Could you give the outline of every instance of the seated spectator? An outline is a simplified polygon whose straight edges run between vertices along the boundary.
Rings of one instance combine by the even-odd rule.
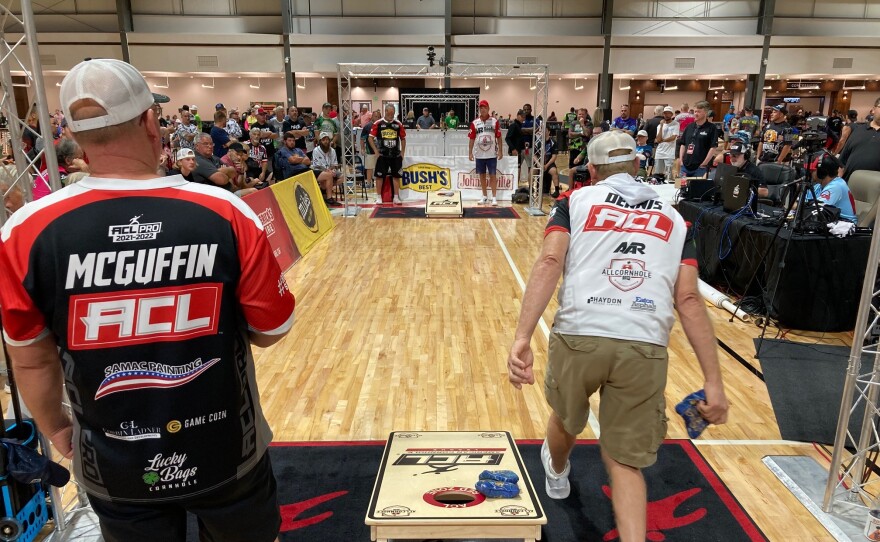
[[[210,135],[202,132],[196,139],[195,151],[196,167],[193,173],[193,182],[219,186],[228,189],[232,188],[231,180],[236,177],[236,173],[235,169],[227,166],[222,166],[219,159],[213,155],[213,150],[214,146]]]
[[[242,197],[257,190],[256,186],[259,181],[250,180],[246,177],[248,152],[240,142],[233,142],[229,147],[226,155],[220,160],[222,165],[234,168],[237,175],[232,181],[234,192],[237,196]]]
[[[819,201],[827,205],[831,205],[840,209],[840,218],[853,223],[857,222],[854,199],[847,184],[842,177],[838,177],[838,171],[842,167],[840,161],[829,153],[821,152],[811,163],[812,177],[816,183],[811,191],[807,191],[805,198],[807,202],[813,200],[814,192]]]
[[[557,146],[555,141],[552,137],[548,137],[545,144],[544,151],[544,163],[543,167],[544,179],[544,189],[545,193],[549,191],[551,183],[554,191],[550,194],[552,198],[558,198],[560,194],[560,184],[556,162],[558,154]]]
[[[318,184],[322,189],[324,193],[324,198],[327,205],[337,205],[340,203],[333,196],[333,187],[342,182],[342,175],[339,169],[339,164],[335,150],[330,145],[332,137],[329,132],[322,132],[319,137],[319,145],[313,150],[312,161],[312,168],[316,175]]]
[[[80,171],[88,172],[88,167],[83,158],[83,151],[74,140],[62,137],[58,140],[55,146],[58,167],[59,177],[62,187],[68,184],[67,179],[69,174]],[[41,171],[39,175],[35,176],[32,193],[34,201],[38,200],[52,192],[47,171]]]
[[[221,109],[214,112],[214,123],[211,129],[210,133],[213,145],[213,155],[218,158],[223,157],[227,152],[228,147],[237,140],[230,137],[226,130],[227,120],[226,111]]]
[[[736,140],[731,143],[729,150],[725,152],[730,158],[729,164],[737,167],[737,173],[746,177],[751,181],[751,185],[758,197],[765,198],[769,197],[769,191],[760,168],[749,160],[749,157],[751,149],[749,144],[740,140]]]
[[[3,195],[4,205],[8,217],[24,206],[24,195],[18,183],[9,184],[5,181],[0,181],[0,191]]]
[[[179,149],[177,153],[173,168],[168,170],[167,176],[180,175],[189,182],[194,182],[193,176],[193,172],[196,168],[196,156],[192,149]]]
[[[261,136],[259,128],[254,128],[250,130],[250,139],[248,153],[246,175],[249,182],[262,188],[268,185],[270,178],[270,173],[268,170],[268,155],[266,149],[261,143]]]
[[[285,134],[282,147],[274,155],[275,167],[280,173],[281,178],[276,180],[288,179],[292,177],[308,171],[311,165],[311,161],[302,149],[296,148],[295,143],[296,137],[292,134]]]

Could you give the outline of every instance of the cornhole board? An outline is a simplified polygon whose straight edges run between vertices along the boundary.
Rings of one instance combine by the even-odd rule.
[[[371,531],[371,540],[382,542],[401,539],[522,539],[529,542],[540,540],[542,525],[546,524],[546,518],[515,443],[508,431],[484,431],[480,432],[392,432],[386,445],[365,520]],[[520,495],[511,499],[486,498],[473,488],[483,470],[511,470],[519,476]]]
[[[438,192],[427,192],[426,209],[425,211],[426,217],[461,217],[463,214],[463,206],[460,191],[440,191]]]

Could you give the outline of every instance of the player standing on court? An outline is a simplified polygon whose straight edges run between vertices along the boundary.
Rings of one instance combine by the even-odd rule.
[[[497,119],[489,115],[489,102],[482,99],[479,103],[480,115],[470,123],[469,134],[469,160],[476,161],[476,171],[480,179],[482,194],[479,204],[484,205],[490,202],[487,196],[487,171],[492,192],[491,205],[497,206],[497,162],[502,159],[502,150],[500,125]]]
[[[201,540],[269,542],[277,538],[281,522],[275,482],[267,450],[273,436],[260,407],[251,343],[265,348],[281,339],[293,324],[294,302],[258,217],[242,200],[223,188],[188,182],[179,175],[158,178],[156,170],[162,137],[148,84],[132,65],[112,59],[93,59],[78,64],[65,77],[59,90],[62,109],[75,139],[90,158],[90,176],[23,208],[8,220],[0,233],[0,299],[4,332],[21,394],[41,430],[61,454],[72,459],[77,480],[84,486],[106,542],[185,542],[188,511],[197,515]],[[70,419],[62,401],[65,380],[74,418]]]
[[[546,398],[552,410],[541,455],[546,477],[545,488],[549,497],[560,500],[569,497],[570,452],[589,419],[589,397],[598,390],[602,401],[599,415],[601,453],[613,487],[612,500],[621,542],[645,542],[647,511],[646,486],[641,470],[653,464],[666,433],[665,396],[668,362],[667,347],[675,309],[704,374],[706,401],[697,405],[705,420],[718,424],[726,422],[728,407],[716,352],[716,342],[704,301],[698,290],[695,247],[683,218],[650,187],[634,180],[640,161],[633,138],[619,130],[595,135],[588,145],[590,178],[597,184],[563,194],[551,211],[541,254],[533,269],[522,302],[522,312],[508,359],[509,381],[516,387],[535,383],[531,337],[561,277],[559,304],[549,341],[548,363],[544,384]]]
[[[403,165],[403,158],[406,147],[406,132],[402,123],[394,118],[395,114],[395,107],[389,103],[385,108],[384,117],[374,122],[369,139],[369,143],[373,150],[378,156],[375,168],[374,177],[376,183],[377,197],[376,204],[382,204],[382,188],[383,180],[387,177],[393,177],[394,184],[392,186],[393,204],[401,204],[399,196],[401,188],[401,181]]]

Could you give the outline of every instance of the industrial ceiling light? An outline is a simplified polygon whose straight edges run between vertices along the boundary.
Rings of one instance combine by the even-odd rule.
[[[154,83],[154,87],[157,88],[169,88],[169,81],[168,77],[166,77],[166,81],[164,85],[161,85],[157,83]]]
[[[252,84],[249,85],[250,88],[256,89],[260,89],[261,87],[261,82],[259,77],[257,77],[257,83],[256,85]]]
[[[575,77],[574,90],[581,90],[584,88],[583,84],[579,85],[578,84],[578,79],[576,78]]]
[[[631,88],[631,80],[624,80],[622,79],[620,83],[619,89],[622,90],[630,90]]]
[[[213,89],[214,89],[214,85],[215,83],[214,78],[211,78],[211,84],[209,85],[203,83],[201,86],[204,88]]]
[[[297,88],[304,89],[306,88],[306,79],[307,78],[303,77],[302,84],[297,84]]]
[[[841,87],[845,90],[865,90],[866,86],[866,82],[860,85],[858,85],[848,86],[846,80],[844,80],[843,87]]]
[[[529,88],[530,90],[534,90],[538,87],[536,87],[536,82],[533,82],[532,78],[529,78],[529,84],[530,84]]]
[[[710,79],[709,83],[708,90],[721,90],[725,89],[723,83],[719,85],[713,86],[712,84],[712,80]]]

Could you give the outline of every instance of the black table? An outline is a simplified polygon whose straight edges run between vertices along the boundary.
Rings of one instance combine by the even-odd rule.
[[[871,239],[869,234],[859,234],[842,239],[819,234],[795,233],[784,227],[778,237],[774,237],[776,227],[772,220],[759,220],[743,217],[732,220],[722,207],[708,203],[681,201],[678,207],[679,213],[694,226],[701,279],[709,283],[723,286],[740,295],[762,295],[771,317],[777,319],[782,326],[794,329],[817,331],[851,331],[855,324]],[[785,263],[781,261],[789,237],[790,243]],[[757,269],[757,275],[748,292],[744,291]],[[767,259],[761,263],[761,257],[769,250]],[[729,254],[720,259],[729,246]]]

